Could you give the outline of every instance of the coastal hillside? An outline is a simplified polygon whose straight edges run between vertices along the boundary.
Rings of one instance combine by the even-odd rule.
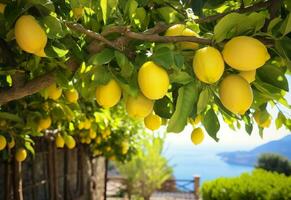
[[[227,152],[219,153],[218,155],[226,162],[232,164],[245,165],[250,166],[254,166],[256,162],[258,156],[263,153],[272,153],[279,154],[286,157],[291,160],[291,135],[289,135],[279,140],[273,141],[259,146],[249,151],[243,151]]]

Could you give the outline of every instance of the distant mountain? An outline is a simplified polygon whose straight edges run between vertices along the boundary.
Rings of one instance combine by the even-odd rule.
[[[217,154],[222,158],[223,162],[224,161],[231,164],[254,166],[256,162],[259,155],[263,153],[272,153],[279,154],[286,157],[291,160],[291,135],[289,135],[279,140],[270,142],[259,146],[249,151],[245,151],[225,152]]]

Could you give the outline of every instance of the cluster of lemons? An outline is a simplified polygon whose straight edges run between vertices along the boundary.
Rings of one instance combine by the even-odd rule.
[[[7,143],[7,142],[6,138],[2,135],[0,135],[0,151],[4,150],[7,146],[10,150],[11,149],[15,147],[15,141],[13,137],[12,136],[11,141]],[[21,148],[17,148],[17,150],[15,152],[15,157],[16,161],[21,162],[25,160],[27,156],[27,152],[25,148],[19,147]]]

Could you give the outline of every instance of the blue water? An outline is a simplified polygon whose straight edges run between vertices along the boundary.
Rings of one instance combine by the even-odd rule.
[[[165,155],[169,160],[170,165],[173,166],[174,171],[174,175],[176,179],[192,179],[195,175],[199,175],[202,183],[205,181],[212,180],[221,177],[232,177],[237,176],[244,172],[252,171],[253,167],[234,165],[228,164],[221,160],[216,154],[222,151],[214,149],[207,150],[199,148],[195,150],[191,149],[188,147],[183,147],[179,146],[178,148],[169,148],[165,151]]]
[[[200,175],[201,183],[221,177],[234,177],[239,175],[244,172],[249,172],[253,170],[253,167],[234,165],[228,164],[221,160],[219,156],[217,156],[218,153],[232,151],[243,150],[242,145],[237,145],[227,146],[224,144],[213,142],[211,140],[207,141],[202,144],[197,146],[192,144],[189,139],[190,133],[178,135],[168,135],[166,138],[164,154],[167,159],[168,157],[169,163],[173,168],[175,179],[180,179],[193,180],[194,175]]]

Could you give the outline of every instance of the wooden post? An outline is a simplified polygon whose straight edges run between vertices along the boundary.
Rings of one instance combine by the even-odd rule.
[[[22,163],[15,160],[14,163],[14,177],[15,181],[14,184],[15,182],[14,189],[14,199],[17,200],[23,200],[22,182]]]
[[[196,175],[194,177],[194,195],[196,200],[200,199],[199,198],[199,194],[200,182],[200,176]]]
[[[104,190],[104,200],[108,199],[107,198],[107,183],[108,179],[107,174],[108,176],[107,172],[108,174],[108,163],[109,161],[106,157],[105,162],[105,176],[104,181],[105,179]]]

